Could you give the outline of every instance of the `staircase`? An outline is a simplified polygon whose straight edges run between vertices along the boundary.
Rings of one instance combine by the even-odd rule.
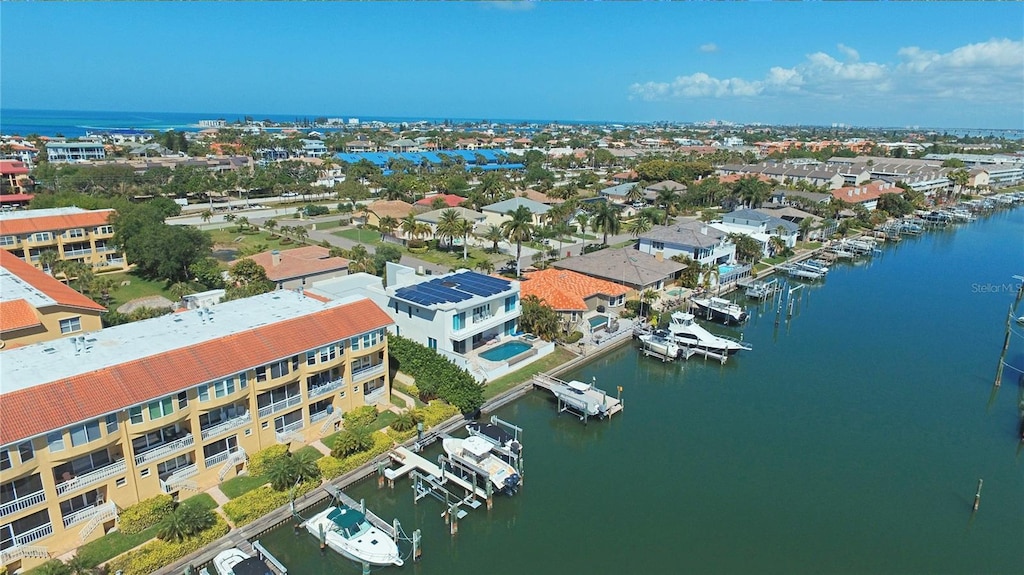
[[[218,473],[218,481],[223,481],[227,474],[238,464],[247,461],[247,456],[245,450],[242,448],[238,448],[238,450],[232,453],[224,463]]]
[[[339,409],[335,409],[324,421],[320,429],[320,435],[322,435],[328,431],[328,430],[335,422],[340,421],[343,417],[343,412]]]
[[[96,511],[91,517],[89,521],[81,531],[79,535],[80,541],[85,542],[94,530],[105,522],[111,519],[117,519],[118,515],[117,508],[112,500],[100,506],[96,507]]]
[[[49,554],[46,548],[41,546],[22,545],[10,548],[0,552],[0,565],[5,565],[18,559],[27,558],[36,558],[49,559]]]

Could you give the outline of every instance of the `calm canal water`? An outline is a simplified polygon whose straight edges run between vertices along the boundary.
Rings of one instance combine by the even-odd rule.
[[[442,505],[429,497],[415,506],[407,479],[379,492],[373,479],[347,489],[383,518],[398,517],[406,530],[423,529],[423,561],[402,569],[422,574],[803,573],[1024,573],[1024,455],[1018,450],[1017,376],[1008,370],[1001,391],[990,395],[1015,274],[1024,273],[1024,209],[1015,209],[956,229],[905,240],[864,265],[839,265],[821,286],[808,287],[793,319],[775,329],[773,311],[755,315],[742,334],[755,348],[723,365],[698,360],[664,364],[625,346],[568,376],[611,389],[623,385],[626,411],[612,420],[584,425],[568,415],[556,416],[553,401],[538,391],[497,413],[524,428],[526,482],[519,496],[496,499],[493,511],[471,510],[453,539],[440,516]],[[360,567],[331,552],[321,557],[315,538],[285,526],[262,540],[296,574],[359,573]],[[1024,368],[1024,337],[1015,337],[1007,360]],[[978,478],[985,479],[980,510],[971,521],[971,506]]]

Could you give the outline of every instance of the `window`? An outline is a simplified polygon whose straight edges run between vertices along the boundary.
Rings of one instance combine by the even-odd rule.
[[[465,322],[465,312],[453,315],[453,330],[457,331],[463,329]]]
[[[428,348],[434,350],[438,349],[437,348],[437,340],[434,338],[428,338]]]
[[[80,446],[92,441],[98,440],[101,436],[99,424],[99,420],[94,420],[81,425],[74,426],[69,429],[71,437],[71,442],[73,446]]]
[[[188,396],[187,391],[183,391],[177,394],[178,406],[179,410],[187,408],[188,402]]]
[[[490,315],[490,304],[479,306],[474,308],[472,313],[474,322],[478,322],[486,320]]]
[[[47,435],[48,448],[50,452],[59,452],[64,450],[65,446],[62,432],[54,432]]]
[[[137,406],[129,409],[129,415],[130,423],[135,424],[139,424],[143,422],[142,410],[142,406]]]
[[[518,300],[518,296],[514,295],[505,298],[505,303],[504,308],[505,312],[510,312],[515,310],[516,304]]]
[[[255,369],[256,382],[263,382],[267,381],[267,373],[266,366],[260,366]]]
[[[30,236],[30,241],[37,242],[45,242],[50,241],[52,237],[50,232],[41,232],[39,233],[35,233]]]
[[[111,234],[113,233],[112,226],[101,226],[96,228],[96,233],[99,234]]]
[[[150,474],[150,470],[151,469],[147,468],[146,469],[142,469],[139,474],[141,478],[145,478],[149,476]]]
[[[351,338],[350,342],[350,346],[353,351],[359,350],[360,348],[360,340],[358,336],[356,337]]]
[[[243,372],[238,375],[239,386],[238,384],[239,389],[245,389],[247,386],[247,378],[248,380],[247,372]]]
[[[7,450],[6,448],[0,450],[0,470],[4,470],[12,468],[12,464],[8,448]]]
[[[173,413],[173,401],[171,397],[168,397],[148,404],[149,419],[154,420],[169,415]]]
[[[657,250],[664,250],[665,246],[664,242],[654,241],[652,243],[652,249]]]
[[[197,396],[199,401],[202,402],[209,401],[210,397],[208,385],[202,385],[197,387]]]
[[[59,321],[60,333],[65,334],[81,331],[80,316],[74,316],[76,317],[66,318]]]
[[[336,358],[336,348],[332,345],[330,345],[319,349],[319,362],[325,362],[333,360]]]
[[[275,378],[274,379],[282,377],[289,373],[289,363],[286,359],[272,364],[270,366],[271,378]]]
[[[70,238],[80,238],[85,236],[85,230],[80,228],[76,229],[70,229],[65,231],[65,237]]]
[[[25,442],[18,445],[18,448],[21,462],[24,463],[29,461],[34,458],[34,449],[32,444],[29,440],[29,442]]]
[[[117,487],[123,487],[126,485],[127,481],[126,477],[122,477],[117,479],[115,483]]]
[[[234,378],[227,378],[227,379],[214,383],[214,391],[215,397],[220,398],[235,392]]]
[[[116,431],[117,431],[119,423],[118,424],[118,419],[116,414],[110,414],[106,416],[106,429],[108,435]]]
[[[0,236],[0,246],[7,246],[16,245],[18,242],[17,236]]]
[[[306,351],[306,364],[309,366],[315,365],[317,353],[314,351]]]

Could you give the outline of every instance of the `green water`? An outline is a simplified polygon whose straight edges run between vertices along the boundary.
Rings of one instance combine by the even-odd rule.
[[[538,391],[497,413],[525,428],[525,486],[517,496],[497,499],[491,513],[480,507],[460,522],[457,538],[449,536],[438,501],[426,499],[414,506],[408,480],[380,491],[369,480],[346,490],[384,518],[398,517],[406,530],[423,529],[423,561],[402,570],[423,574],[808,573],[1024,573],[1024,455],[1018,451],[1017,378],[1009,369],[994,400],[990,394],[1015,274],[1024,273],[1024,208],[997,214],[951,232],[937,232],[890,247],[868,264],[837,266],[822,285],[809,288],[792,321],[774,328],[774,312],[755,313],[742,335],[755,346],[723,366],[696,361],[662,364],[626,346],[566,377],[589,381],[593,375],[605,389],[624,388],[625,411],[612,420],[585,425],[566,415],[556,416],[553,402]],[[359,573],[359,566],[332,553],[320,556],[314,537],[287,526],[261,539],[295,573]],[[1024,368],[1024,335],[1013,339],[1008,361]],[[971,506],[978,477],[985,480],[980,510],[971,521]]]

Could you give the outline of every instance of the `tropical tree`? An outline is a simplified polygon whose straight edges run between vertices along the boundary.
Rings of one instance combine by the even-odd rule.
[[[662,225],[668,225],[670,217],[675,215],[680,201],[680,196],[675,190],[668,188],[662,188],[657,192],[656,204],[664,210]]]
[[[495,267],[494,263],[487,259],[477,261],[475,268],[484,274],[490,274],[494,272]]]
[[[517,278],[521,276],[521,254],[522,242],[530,240],[533,236],[532,213],[524,206],[519,206],[516,210],[508,212],[510,219],[502,222],[501,227],[505,239],[516,244],[516,272]]]
[[[60,255],[56,250],[48,249],[40,253],[39,258],[39,262],[43,270],[55,273],[55,266],[60,260]]]
[[[474,223],[466,219],[460,219],[455,231],[462,237],[463,251],[463,258],[464,260],[468,258],[468,237],[472,232],[474,228]]]
[[[607,246],[609,234],[618,234],[621,229],[621,223],[618,208],[606,201],[598,203],[592,216],[592,220],[591,224],[594,229],[603,232],[603,243]]]
[[[381,233],[381,239],[383,240],[386,235],[391,235],[398,227],[400,225],[398,220],[392,216],[382,216],[378,222],[378,227]]]
[[[958,198],[969,182],[970,178],[970,174],[966,169],[961,167],[948,174],[948,178],[952,181],[954,185],[952,193],[954,199]]]
[[[414,232],[419,224],[414,215],[410,213],[401,220],[400,227],[403,234],[410,239],[414,237]]]
[[[649,316],[651,311],[651,304],[659,298],[657,292],[652,289],[647,289],[642,292],[639,298],[643,306],[643,315]]]
[[[639,183],[637,183],[626,193],[625,198],[627,202],[631,204],[635,204],[644,201],[645,195],[643,186]]]
[[[805,217],[798,224],[800,235],[801,240],[805,241],[809,241],[809,234],[813,224],[812,217]]]
[[[756,176],[752,175],[741,178],[737,181],[733,192],[752,209],[758,207],[768,198],[771,188],[768,183],[761,180]]]
[[[442,240],[447,239],[449,247],[453,247],[455,237],[459,235],[461,230],[461,224],[464,220],[458,210],[452,209],[446,209],[441,212],[440,217],[436,226],[436,235]]]
[[[213,212],[209,209],[204,209],[200,214],[201,220],[205,223],[209,223],[213,216]]]
[[[505,239],[502,229],[498,226],[491,225],[487,228],[482,236],[484,240],[492,242],[490,250],[493,254],[499,252],[499,242]]]
[[[743,234],[733,233],[728,235],[728,239],[736,246],[736,256],[738,260],[752,265],[758,262],[762,254],[762,248],[760,243],[750,236]]]
[[[781,254],[786,250],[786,246],[782,238],[776,235],[774,235],[769,238],[769,249],[773,256]]]
[[[180,541],[193,536],[214,524],[215,520],[212,511],[198,506],[178,504],[173,510],[165,515],[159,525],[157,533],[158,538],[165,541]]]
[[[628,225],[628,230],[634,238],[639,238],[639,236],[649,231],[652,227],[652,222],[648,215],[642,212]]]
[[[303,242],[307,238],[309,234],[307,229],[303,226],[294,226],[293,229],[292,234],[298,241]]]
[[[278,227],[278,223],[276,219],[271,218],[265,221],[263,225],[264,228],[273,234],[274,230]]]
[[[559,333],[559,317],[557,311],[534,295],[530,295],[522,298],[521,305],[520,325],[523,330],[534,334],[541,338],[549,341],[555,339]]]
[[[587,227],[589,224],[589,216],[585,213],[580,213],[576,215],[575,221],[579,227],[580,232],[583,240],[583,249],[585,252],[586,244],[586,235]]]
[[[346,429],[336,437],[334,445],[331,451],[332,456],[338,458],[343,458],[356,453],[367,450],[374,444],[370,433],[366,428]]]

